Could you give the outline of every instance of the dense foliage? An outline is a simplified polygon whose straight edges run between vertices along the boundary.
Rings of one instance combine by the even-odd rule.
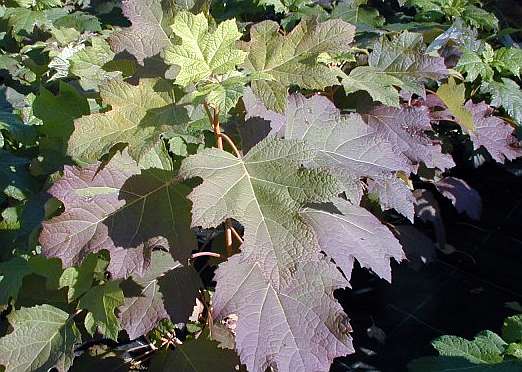
[[[438,192],[473,220],[480,217],[480,196],[466,182],[450,175],[456,158],[478,166],[487,161],[503,163],[522,156],[517,134],[522,133],[521,52],[495,15],[476,0],[323,1],[305,0],[138,0],[108,1],[82,0],[6,0],[0,7],[0,189],[0,305],[5,318],[0,340],[0,364],[8,371],[87,370],[91,368],[207,371],[244,369],[250,371],[328,371],[334,359],[354,352],[348,311],[337,302],[333,291],[350,286],[351,271],[356,264],[391,282],[391,262],[433,254],[415,248],[425,237],[411,225],[417,219],[434,223],[440,248],[444,250],[444,237],[433,193]],[[450,344],[496,346],[495,361],[513,367],[520,356],[520,339],[508,325],[502,338],[490,332],[472,341],[446,337],[434,343],[443,356],[463,356],[447,351]],[[447,359],[424,359],[418,363],[450,363]],[[520,318],[508,320],[520,332]]]

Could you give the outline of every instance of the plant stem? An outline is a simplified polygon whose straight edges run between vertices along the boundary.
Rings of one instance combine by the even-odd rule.
[[[212,124],[218,148],[223,150],[223,135],[221,131],[219,120],[219,114],[218,109],[212,108],[213,112],[210,111],[208,104],[204,101],[204,106],[208,116]],[[231,222],[228,218],[225,222],[225,246],[228,258],[233,254],[232,247],[232,243]],[[225,135],[228,142],[234,144],[229,137]],[[237,146],[233,145],[233,149],[238,153]]]
[[[195,258],[207,256],[221,258],[221,255],[217,253],[211,252],[199,252],[192,254],[191,258],[193,259]]]

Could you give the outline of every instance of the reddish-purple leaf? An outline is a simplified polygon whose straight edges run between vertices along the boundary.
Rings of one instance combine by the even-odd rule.
[[[124,304],[120,307],[118,316],[121,326],[127,333],[130,339],[135,339],[151,330],[163,319],[170,318],[174,323],[181,322],[186,322],[193,308],[198,289],[201,283],[199,277],[192,267],[185,267],[175,261],[170,254],[162,251],[155,251],[152,255],[152,265],[142,278],[137,276],[122,283],[122,287],[126,296]]]
[[[464,180],[452,177],[446,177],[435,183],[435,186],[442,195],[450,200],[459,213],[466,213],[471,218],[476,220],[480,219],[482,204],[481,198],[478,192],[467,184]]]
[[[443,222],[442,221],[439,205],[434,196],[430,191],[423,189],[418,189],[413,192],[416,199],[415,204],[415,216],[425,222],[431,222],[434,227],[437,242],[442,250],[446,247],[446,234]]]
[[[391,275],[390,258],[400,261],[405,257],[400,244],[387,227],[382,224],[378,219],[365,209],[350,203],[337,197],[332,205],[325,205],[321,207],[307,208],[302,213],[303,217],[313,228],[316,233],[321,249],[328,255],[334,259],[336,263],[342,270],[349,280],[355,259],[363,267],[370,269],[381,277],[391,282]]]
[[[134,273],[142,275],[147,268],[150,260],[150,251],[155,247],[162,247],[170,250],[177,258],[186,259],[195,245],[193,235],[190,230],[190,204],[185,197],[190,190],[185,185],[176,183],[170,164],[166,169],[153,168],[141,169],[126,151],[120,154],[116,154],[108,164],[95,163],[84,168],[65,166],[64,176],[50,188],[49,193],[63,203],[65,212],[44,223],[40,238],[43,255],[61,258],[64,266],[78,265],[89,253],[107,249],[113,258],[111,262],[110,270],[114,277],[127,277]]]
[[[215,279],[217,283],[214,300],[214,317],[221,320],[231,314],[239,314],[236,330],[236,346],[242,363],[246,365],[250,372],[264,372],[271,367],[280,372],[307,371],[328,371],[334,358],[354,352],[350,335],[351,330],[347,317],[333,295],[335,289],[346,286],[346,282],[333,265],[323,260],[309,262],[298,267],[291,280],[284,287],[276,288],[263,274],[263,270],[257,263],[253,263],[241,254],[233,257],[217,269]]]
[[[284,115],[267,109],[262,101],[252,92],[251,88],[246,87],[242,98],[245,108],[245,122],[239,125],[239,131],[242,142],[242,150],[245,153],[258,143],[269,135],[275,135],[284,130],[285,119]]]
[[[408,174],[412,169],[410,161],[404,156],[394,151],[394,145],[377,135],[377,131],[366,124],[358,114],[342,115],[332,102],[325,97],[316,95],[308,99],[301,95],[292,95],[289,99],[286,116],[285,138],[303,140],[314,148],[317,152],[314,162],[315,166],[328,168],[342,183],[350,199],[355,203],[359,203],[362,192],[359,179],[363,177],[382,178],[400,170]]]
[[[492,115],[494,111],[492,107],[483,102],[475,104],[470,100],[464,106],[472,113],[475,126],[475,130],[469,134],[475,149],[483,146],[496,161],[502,163],[508,160],[512,160],[518,157],[522,156],[522,149],[518,141],[513,135],[513,128],[506,122],[500,118]]]
[[[414,207],[415,199],[411,191],[407,185],[397,177],[388,177],[383,179],[369,180],[368,183],[368,191],[375,193],[379,196],[379,201],[383,209],[394,209],[413,222],[414,218]]]
[[[418,164],[422,162],[429,168],[438,168],[444,170],[456,166],[450,154],[442,154],[441,146],[431,139],[425,132],[432,130],[430,123],[430,115],[427,107],[409,107],[395,108],[380,105],[376,107],[371,111],[364,115],[366,122],[377,131],[375,135],[387,141],[393,145],[396,152],[405,154],[414,164]]]
[[[158,54],[166,47],[171,44],[170,37],[172,33],[169,27],[173,22],[173,7],[167,6],[163,9],[161,0],[124,0],[122,3],[122,10],[124,15],[132,22],[132,26],[123,29],[112,34],[109,40],[112,49],[117,53],[126,51],[135,57],[140,64],[143,64],[145,59],[152,57]]]

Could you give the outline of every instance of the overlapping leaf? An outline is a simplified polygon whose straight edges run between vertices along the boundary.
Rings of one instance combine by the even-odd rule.
[[[107,112],[91,114],[75,120],[74,125],[75,129],[70,138],[67,152],[73,158],[80,161],[91,163],[110,151],[113,146],[119,143],[124,143],[128,145],[129,153],[134,159],[138,160],[159,141],[160,135],[174,126],[182,126],[189,121],[185,109],[174,105],[174,93],[171,88],[164,87],[159,79],[142,79],[137,87],[119,80],[112,80],[100,87],[100,94],[105,104],[111,105],[111,109]]]
[[[242,256],[252,262],[256,262],[262,272],[277,287],[288,281],[299,262],[307,261],[318,253],[317,244],[312,231],[297,213],[299,209],[305,202],[318,202],[327,200],[339,190],[334,178],[324,171],[301,169],[300,164],[312,160],[315,152],[300,141],[290,141],[267,138],[250,150],[243,159],[239,159],[229,153],[216,149],[206,149],[184,160],[180,170],[180,176],[184,178],[201,177],[204,181],[188,197],[193,203],[193,214],[192,225],[207,228],[219,225],[227,218],[236,218],[245,228]]]
[[[81,341],[80,333],[68,313],[49,305],[43,305],[30,308],[22,308],[11,313],[7,318],[15,330],[0,339],[0,365],[6,366],[6,372],[33,371],[39,370],[44,371],[54,368],[61,372],[66,372],[72,364],[74,356],[73,348]]]
[[[479,220],[482,209],[482,201],[480,196],[477,191],[469,186],[464,180],[453,177],[446,177],[435,183],[437,189],[444,197],[448,198],[460,214],[465,212],[471,219]]]
[[[198,289],[201,284],[199,277],[192,267],[184,267],[173,259],[171,255],[162,251],[156,251],[152,253],[151,266],[142,278],[136,275],[122,284],[126,297],[124,303],[119,309],[118,317],[122,328],[126,331],[131,340],[151,331],[162,319],[171,319],[174,323],[186,322],[193,308]]]
[[[317,166],[329,168],[343,184],[347,190],[354,190],[353,182],[360,177],[374,177],[379,178],[397,171],[402,170],[408,174],[412,169],[411,164],[408,159],[395,151],[395,143],[387,141],[386,137],[379,137],[377,133],[378,129],[368,126],[358,114],[341,116],[340,111],[326,97],[316,96],[306,99],[298,94],[290,97],[286,114],[285,138],[303,140],[317,150],[317,154],[313,161]],[[358,204],[359,199],[353,201]]]
[[[49,193],[63,202],[65,211],[61,214],[44,223],[40,239],[43,255],[61,258],[65,266],[78,265],[90,253],[105,249],[110,251],[112,259],[109,268],[114,277],[126,277],[133,273],[143,274],[149,265],[152,248],[159,246],[169,248],[176,257],[185,258],[195,246],[189,226],[190,206],[185,198],[189,188],[176,182],[170,161],[153,150],[138,166],[126,152],[118,154],[107,164],[100,168],[101,164],[97,163],[84,168],[66,167],[62,178],[51,187]]]
[[[442,153],[441,146],[432,140],[426,133],[432,130],[430,123],[430,116],[427,107],[405,107],[397,108],[382,106],[378,106],[369,112],[363,115],[367,123],[377,131],[375,135],[393,144],[397,152],[405,155],[415,164],[423,163],[430,168],[438,168],[444,170],[452,167],[455,165],[450,155]]]
[[[408,32],[404,32],[391,39],[384,37],[374,45],[374,48],[368,59],[369,66],[381,72],[395,77],[402,82],[401,87],[408,92],[415,93],[421,96],[425,95],[423,84],[429,80],[440,80],[447,76],[448,72],[445,65],[443,57],[434,57],[426,53],[422,36],[421,34]]]
[[[522,124],[522,91],[517,83],[511,79],[503,78],[500,81],[484,82],[481,87],[481,92],[486,93],[491,95],[491,105],[495,107],[502,107],[517,123],[520,127]]]
[[[84,321],[87,331],[93,336],[97,329],[104,336],[113,340],[117,341],[119,332],[121,328],[115,313],[116,309],[124,303],[124,295],[119,285],[119,281],[111,281],[103,285],[92,287],[80,300],[78,304],[80,308],[88,311]]]
[[[502,119],[493,115],[493,108],[484,102],[476,104],[469,100],[464,107],[472,114],[476,130],[469,134],[475,149],[479,149],[482,145],[496,161],[502,163],[508,160],[512,160],[518,157],[522,156],[522,149],[519,142],[513,134],[513,128],[506,122]]]
[[[236,329],[236,345],[241,361],[252,372],[263,372],[271,367],[281,372],[302,371],[328,371],[334,358],[354,351],[349,334],[351,329],[346,316],[333,296],[333,290],[345,286],[345,280],[333,265],[323,260],[312,262],[300,262],[291,280],[280,286],[275,286],[264,274],[265,269],[261,263],[252,261],[240,256],[234,256],[217,270],[216,275],[217,286],[214,301],[214,314],[217,319],[221,319],[231,314],[238,314],[239,318]]]
[[[306,208],[302,213],[308,223],[310,223],[317,235],[322,250],[335,260],[336,264],[342,269],[345,275],[349,280],[353,268],[354,260],[358,261],[362,267],[369,268],[381,277],[391,282],[391,269],[389,261],[391,257],[400,262],[405,256],[398,241],[388,229],[375,217],[363,208],[351,204],[344,200],[336,198],[331,205],[325,205],[312,208]]]
[[[140,64],[143,64],[145,59],[150,58],[158,54],[171,43],[170,39],[172,32],[169,27],[172,23],[176,9],[174,0],[163,1],[159,0],[125,0],[122,4],[122,10],[124,15],[132,22],[131,26],[113,34],[109,40],[113,50],[117,53],[126,51],[135,57]]]
[[[242,48],[249,53],[243,67],[249,72],[258,73],[266,77],[264,80],[257,80],[252,82],[252,88],[255,93],[269,109],[279,112],[285,111],[288,87],[294,85],[309,89],[322,89],[326,87],[339,84],[339,72],[324,65],[318,64],[316,60],[320,53],[339,53],[349,51],[356,29],[351,25],[341,20],[331,20],[319,23],[310,20],[300,22],[288,35],[282,36],[279,32],[279,25],[272,21],[264,21],[253,26],[250,31],[250,42],[242,44]]]

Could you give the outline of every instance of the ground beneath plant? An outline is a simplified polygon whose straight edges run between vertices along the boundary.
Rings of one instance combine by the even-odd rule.
[[[448,256],[438,251],[436,260],[417,271],[407,264],[394,265],[393,283],[389,284],[358,268],[353,275],[353,289],[339,293],[339,300],[351,318],[356,354],[336,360],[331,371],[406,371],[408,362],[418,357],[435,353],[429,342],[440,335],[449,334],[470,338],[483,329],[500,330],[504,318],[515,313],[507,304],[511,302],[522,302],[522,162],[506,166],[487,163],[476,170],[462,169],[452,175],[464,179],[481,194],[483,202],[483,213],[480,221],[473,221],[457,213],[448,202],[439,199],[446,228],[448,242],[457,250]],[[383,330],[385,337],[373,337],[375,330],[368,332],[372,324]],[[424,225],[423,232],[433,235],[429,225]]]

